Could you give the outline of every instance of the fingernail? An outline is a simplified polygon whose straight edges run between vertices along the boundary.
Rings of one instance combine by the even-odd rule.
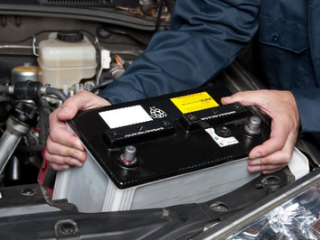
[[[71,167],[68,165],[63,165],[62,167],[61,165],[61,170],[63,171],[66,170],[67,170]]]
[[[255,165],[257,166],[249,166],[248,168],[249,172],[260,172],[261,170],[261,169],[260,165]]]
[[[75,153],[74,151],[74,156],[73,157],[79,161],[83,159],[83,153],[78,151],[76,151]]]
[[[261,157],[261,154],[259,153],[254,153],[252,154],[250,154],[252,155],[248,157],[251,159],[256,159]]]
[[[71,165],[81,167],[82,166],[82,162],[78,161],[77,159],[71,158]]]
[[[75,143],[75,147],[80,150],[84,149],[83,148],[83,146],[80,140],[78,138]]]
[[[65,107],[62,107],[59,112],[60,113],[65,113],[69,112],[69,108]]]
[[[261,164],[261,163],[260,159],[254,159],[256,160],[251,160],[250,162],[250,166],[260,166]]]
[[[223,100],[225,104],[229,104],[234,102],[232,97],[223,97]]]

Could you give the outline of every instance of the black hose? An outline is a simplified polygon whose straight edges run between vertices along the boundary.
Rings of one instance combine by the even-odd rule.
[[[57,96],[60,100],[64,102],[67,98],[67,97],[61,90],[50,87],[47,87],[46,90],[46,94],[51,94]]]
[[[36,99],[35,102],[36,103],[39,115],[39,127],[40,125],[39,139],[40,145],[45,145],[47,137],[48,137],[49,133],[49,124],[48,120],[49,116],[46,113],[44,109],[43,104],[41,101],[41,99]]]
[[[0,102],[4,102],[13,100],[13,97],[9,96],[8,96],[2,95],[4,96],[0,96]]]
[[[131,32],[127,30],[124,30],[116,28],[103,26],[100,26],[96,31],[97,35],[98,35],[100,39],[101,37],[102,39],[106,38],[108,36],[104,37],[102,34],[97,33],[98,32],[102,29],[111,33],[125,35],[123,36],[127,36],[134,40],[138,43],[143,44],[141,45],[147,46],[149,42],[139,37]]]
[[[100,89],[105,87],[114,81],[114,79],[109,79],[104,81],[100,84],[98,85],[97,85],[90,90],[90,92],[94,92]]]
[[[160,27],[161,19],[163,4],[163,0],[160,0],[160,4],[158,8],[158,12],[156,22],[156,26],[155,30],[158,31]]]
[[[40,152],[44,149],[42,148],[46,145],[20,145],[22,146],[18,146],[16,150],[16,151],[21,152]]]
[[[0,85],[0,94],[4,93],[5,94],[9,94],[9,87],[7,86]],[[7,95],[1,95],[0,98],[0,102],[9,101],[13,99],[11,96]]]
[[[9,93],[9,87],[8,86],[4,86],[0,85],[0,93]]]

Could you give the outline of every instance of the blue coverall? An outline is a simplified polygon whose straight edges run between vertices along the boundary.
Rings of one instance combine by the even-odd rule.
[[[113,104],[195,88],[204,85],[233,62],[239,53],[253,37],[257,35],[260,66],[263,74],[270,84],[270,88],[275,89],[292,91],[298,105],[301,121],[301,133],[311,133],[317,136],[320,132],[320,0],[177,0],[170,30],[156,33],[145,52],[132,64],[122,76],[100,92],[101,96],[106,98]]]

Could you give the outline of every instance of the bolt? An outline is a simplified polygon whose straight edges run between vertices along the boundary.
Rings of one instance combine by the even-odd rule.
[[[69,222],[65,222],[67,223],[62,223],[59,227],[61,232],[68,235],[70,234],[74,234],[76,229],[76,227],[73,223]]]
[[[196,116],[194,114],[191,114],[187,115],[187,118],[191,121],[192,121],[196,120]]]
[[[61,237],[70,236],[74,236],[79,234],[79,230],[76,222],[70,219],[66,219],[68,220],[61,220],[56,223],[54,227],[55,229],[56,237],[57,235],[59,240],[60,238]]]
[[[28,196],[29,197],[35,195],[35,193],[36,193],[34,189],[28,188],[26,188],[20,191],[21,195]]]

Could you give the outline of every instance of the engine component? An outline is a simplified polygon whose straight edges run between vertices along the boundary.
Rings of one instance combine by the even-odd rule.
[[[63,85],[67,85],[70,89],[75,84],[79,83],[82,79],[86,79],[94,77],[96,73],[97,62],[96,61],[96,52],[95,48],[88,38],[81,33],[82,32],[55,32],[49,34],[48,39],[44,40],[39,43],[39,55],[38,59],[39,67],[39,80],[45,85],[49,84],[53,88],[63,89]]]
[[[59,99],[64,102],[67,98],[67,97],[63,92],[58,89],[53,88],[48,86],[42,86],[41,82],[36,81],[32,81],[28,80],[29,81],[20,81],[16,82],[13,86],[0,86],[0,93],[3,93],[13,95],[18,99],[33,100],[39,100],[42,96],[47,95],[55,95]]]
[[[12,69],[11,78],[12,84],[13,84],[20,81],[38,81],[38,67],[36,66],[34,66],[29,63],[24,63],[23,66],[18,66]]]
[[[137,8],[139,5],[139,0],[85,0],[87,1],[79,0],[38,0],[38,2],[44,5],[48,5],[67,6],[73,6],[80,7],[78,6],[84,7],[82,6],[97,7],[112,7],[119,6],[129,8]]]
[[[22,102],[19,102],[15,108],[13,108],[7,121],[6,130],[3,134],[0,140],[0,174],[2,173],[5,166],[8,161],[12,155],[17,145],[20,141],[21,137],[28,132],[31,126],[35,126],[37,122],[37,114],[35,110]]]
[[[124,67],[117,64],[112,64],[111,66],[110,73],[113,79],[115,79],[119,77],[123,74],[125,70]]]
[[[19,184],[22,178],[22,172],[21,161],[16,156],[12,156],[8,162],[6,166],[5,173],[5,179],[6,185],[15,185]]]
[[[261,133],[253,136],[246,134],[244,128],[248,117],[253,115],[248,109],[238,104],[222,105],[219,100],[223,96],[230,95],[229,91],[219,84],[212,87],[169,95],[153,99],[147,99],[132,103],[120,104],[81,113],[68,123],[72,129],[80,138],[88,150],[88,158],[83,167],[79,168],[73,168],[58,173],[54,190],[54,199],[66,199],[77,206],[80,211],[87,212],[113,211],[135,209],[165,207],[180,204],[205,201],[224,194],[239,187],[259,175],[247,172],[247,155],[252,148],[267,139],[269,135],[269,128],[261,122]],[[134,159],[134,164],[129,167],[123,164],[124,155]],[[124,154],[129,144],[135,148],[134,154]],[[87,123],[95,123],[93,127]]]

